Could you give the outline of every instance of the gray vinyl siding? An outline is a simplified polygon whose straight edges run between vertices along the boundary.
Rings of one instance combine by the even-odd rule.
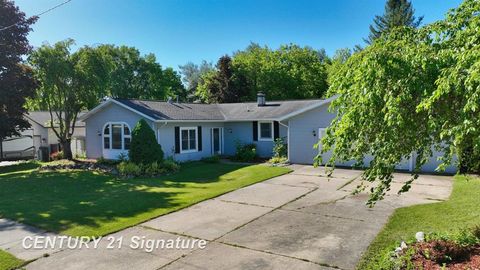
[[[253,121],[246,121],[244,122],[229,122],[225,123],[225,154],[231,156],[235,155],[236,149],[236,142],[238,141],[245,144],[249,144],[251,143],[256,144],[257,148],[257,153],[259,157],[268,158],[272,156],[273,146],[274,145],[273,141],[253,141]],[[287,138],[287,128],[281,125],[279,127],[279,136]]]
[[[290,131],[289,150],[289,162],[303,164],[312,164],[314,159],[318,152],[318,150],[313,148],[313,146],[318,140],[318,135],[313,137],[313,130],[317,133],[319,128],[325,128],[329,126],[331,122],[335,117],[335,114],[328,112],[329,103],[317,108],[288,119],[288,123]],[[427,163],[422,168],[422,172],[430,173],[434,173],[439,164],[438,157],[443,154],[437,151],[433,151],[433,155]],[[413,167],[415,155],[413,154],[413,158],[406,158],[396,166],[396,169],[401,170],[410,171]],[[457,170],[454,165],[451,165],[446,168],[446,173],[455,173]],[[364,160],[364,165],[368,166],[373,157],[368,155]],[[353,165],[353,161],[343,163],[337,162],[337,165],[342,166],[349,166]],[[326,153],[323,156],[324,162],[330,158],[330,153]]]
[[[161,145],[166,157],[172,157],[178,161],[182,161],[199,160],[206,157],[212,156],[212,147],[211,140],[212,142],[211,128],[223,128],[223,122],[180,122],[176,123],[172,122],[167,123],[157,123],[157,131],[158,141],[160,145]],[[175,126],[182,127],[195,127],[202,126],[202,150],[200,151],[189,153],[175,153]]]
[[[98,134],[102,134],[105,124],[109,122],[124,122],[128,124],[131,131],[142,117],[140,115],[120,106],[115,104],[111,104],[106,107],[100,111],[99,111],[85,120],[86,128],[86,154],[88,158],[99,158],[103,156],[102,141],[102,136]],[[145,119],[149,123],[152,127],[152,121]]]
[[[314,157],[317,155],[318,151],[312,147],[318,142],[318,134],[314,137],[313,132],[318,133],[319,128],[325,128],[329,126],[335,115],[329,112],[328,111],[328,104],[306,112],[291,118],[288,121],[290,131],[289,150],[289,162],[303,164],[312,164]],[[328,158],[328,153],[324,158]]]

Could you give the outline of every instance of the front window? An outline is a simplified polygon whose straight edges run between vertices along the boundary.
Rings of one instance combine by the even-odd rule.
[[[181,128],[181,151],[182,153],[189,152],[193,152],[197,151],[197,128]]]
[[[272,122],[259,122],[260,140],[272,140],[273,138],[273,127]]]
[[[105,127],[103,133],[103,145],[104,149],[124,150],[128,150],[130,148],[130,144],[131,138],[130,129],[128,125],[124,123],[108,123]]]

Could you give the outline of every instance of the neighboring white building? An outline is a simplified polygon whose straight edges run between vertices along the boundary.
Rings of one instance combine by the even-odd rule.
[[[32,127],[22,132],[20,136],[5,139],[2,145],[4,159],[25,159],[37,157],[39,147],[44,146],[49,148],[49,154],[57,152],[61,149],[58,139],[49,124],[51,120],[50,113],[47,111],[33,111],[28,113],[25,117],[31,125]],[[74,156],[85,155],[85,124],[78,120],[76,123],[71,145],[73,154]],[[79,116],[83,115],[85,113],[80,113]]]

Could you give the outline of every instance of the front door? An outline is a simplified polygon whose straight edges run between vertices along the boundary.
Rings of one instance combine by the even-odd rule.
[[[222,133],[222,128],[212,128],[211,132],[212,140],[211,144],[212,146],[212,153],[215,154],[222,154],[222,142],[223,138]]]

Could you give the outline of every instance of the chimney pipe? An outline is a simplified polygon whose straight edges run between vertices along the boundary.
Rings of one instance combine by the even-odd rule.
[[[265,94],[261,92],[258,92],[257,95],[257,105],[260,106],[265,106],[266,103]]]

